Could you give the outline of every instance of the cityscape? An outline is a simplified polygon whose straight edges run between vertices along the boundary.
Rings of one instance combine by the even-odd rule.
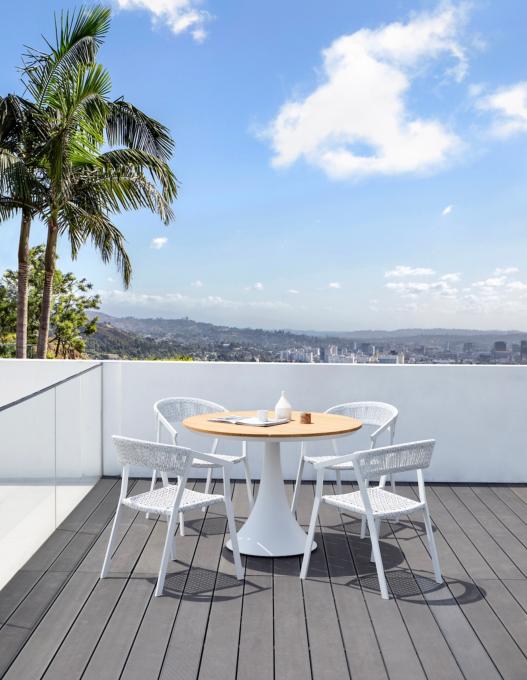
[[[306,363],[326,363],[415,364],[527,364],[527,339],[516,343],[510,343],[500,340],[495,341],[490,348],[484,344],[470,341],[461,343],[446,341],[442,344],[436,342],[428,344],[408,344],[395,341],[377,345],[370,342],[354,342],[343,346],[331,345],[324,347],[307,347],[287,349],[279,353],[279,361]]]
[[[85,339],[89,358],[108,359],[144,359],[308,363],[345,364],[527,364],[527,333],[516,331],[488,331],[445,329],[412,329],[392,331],[321,332],[313,331],[270,330],[224,326],[195,321],[186,317],[178,319],[119,317],[100,314],[96,332]]]

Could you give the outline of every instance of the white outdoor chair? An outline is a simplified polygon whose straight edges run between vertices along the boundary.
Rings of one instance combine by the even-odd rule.
[[[173,443],[177,443],[178,432],[177,427],[183,420],[191,416],[219,412],[226,412],[226,408],[213,402],[197,398],[183,397],[172,397],[159,400],[154,405],[154,410],[156,425],[156,439],[159,443],[161,436],[161,429],[164,428],[169,434]],[[232,464],[241,462],[244,466],[248,499],[251,509],[253,505],[253,497],[251,476],[247,454],[247,442],[242,442],[242,452],[236,455],[216,454],[219,439],[214,439],[211,454],[220,462],[211,462],[202,457],[196,458],[192,461],[192,467],[208,469],[205,489],[205,493],[209,493],[213,469],[221,466],[221,461]],[[158,475],[158,471],[154,470],[152,475],[151,490],[155,488]],[[167,474],[161,473],[163,485],[169,484]],[[184,525],[183,518],[180,518],[180,533],[184,536]]]
[[[122,465],[121,491],[100,577],[105,578],[108,574],[115,549],[119,523],[123,505],[137,511],[153,513],[163,516],[167,519],[167,530],[155,592],[156,597],[162,595],[169,558],[175,560],[176,556],[175,532],[177,516],[197,507],[209,507],[218,503],[224,503],[227,518],[237,578],[244,579],[231,500],[230,473],[230,464],[210,454],[197,453],[190,449],[173,445],[145,441],[117,436],[113,438],[119,461]],[[199,455],[202,460],[223,468],[223,495],[198,492],[185,488],[194,455]],[[157,470],[166,475],[170,473],[178,476],[178,485],[166,485],[158,489],[131,496],[127,496],[129,470],[131,464]]]
[[[370,435],[370,448],[376,448],[379,436],[386,431],[390,438],[390,444],[394,444],[395,428],[398,416],[398,409],[394,406],[383,402],[369,401],[362,402],[351,402],[338,405],[329,408],[325,413],[347,416],[360,420],[364,425],[376,428]],[[335,470],[337,493],[342,494],[341,472],[347,470],[353,470],[353,464],[351,460],[344,462],[333,461],[339,454],[337,442],[334,438],[332,442],[334,455],[316,456],[307,455],[307,443],[302,441],[294,493],[291,508],[291,512],[295,511],[305,463],[312,464],[316,466],[320,463],[325,463],[324,469]],[[363,517],[361,528],[361,538],[365,537],[366,522]],[[394,480],[390,477],[391,489],[395,490]],[[381,480],[384,484],[386,480]]]
[[[305,580],[308,571],[312,545],[320,504],[325,503],[366,518],[372,545],[372,555],[370,559],[375,562],[382,598],[389,599],[387,584],[384,572],[379,543],[379,536],[381,521],[395,518],[403,514],[422,512],[434,570],[436,583],[442,583],[442,576],[427,503],[422,469],[429,467],[436,440],[424,440],[362,451],[337,458],[339,462],[352,461],[360,491],[337,495],[322,495],[325,468],[327,463],[321,462],[315,465],[317,472],[316,492],[301,570],[300,577]],[[385,489],[383,480],[388,475],[413,470],[417,473],[419,500],[410,499]],[[368,488],[366,480],[378,475],[382,477],[379,486]]]

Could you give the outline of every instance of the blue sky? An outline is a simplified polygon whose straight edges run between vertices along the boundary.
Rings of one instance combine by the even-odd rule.
[[[300,0],[253,2],[238,0],[115,0],[112,29],[99,58],[111,71],[114,96],[122,95],[169,126],[177,142],[173,165],[181,185],[174,224],[166,228],[148,213],[131,213],[115,219],[126,235],[134,267],[133,287],[124,292],[113,266],[103,266],[89,247],[72,264],[64,243],[59,265],[89,279],[102,294],[104,311],[120,315],[178,317],[249,326],[349,330],[363,328],[434,327],[527,328],[527,47],[524,34],[527,6],[520,0],[480,0],[450,3],[376,0],[367,2]],[[16,71],[24,45],[41,46],[41,34],[51,35],[53,11],[76,6],[68,2],[20,0],[3,4],[4,33],[0,48],[0,92],[20,91]],[[18,225],[0,225],[0,269],[15,267]],[[44,228],[36,224],[32,242],[44,241]]]

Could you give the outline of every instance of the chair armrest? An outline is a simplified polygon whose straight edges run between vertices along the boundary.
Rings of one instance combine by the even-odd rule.
[[[167,432],[171,435],[175,443],[178,433],[176,429],[164,416],[159,413],[156,414],[158,421],[158,423],[164,427]]]
[[[314,464],[314,469],[318,469],[317,470],[333,466],[333,465],[348,462],[353,461],[356,454],[355,452],[343,455],[331,457],[330,459]]]
[[[220,457],[211,453],[204,453],[196,451],[193,451],[193,457],[213,464],[225,468],[231,468],[233,464],[228,461],[226,461]]]
[[[396,418],[392,418],[372,433],[371,432],[370,438],[375,446],[376,440],[380,434],[394,426],[396,421]]]

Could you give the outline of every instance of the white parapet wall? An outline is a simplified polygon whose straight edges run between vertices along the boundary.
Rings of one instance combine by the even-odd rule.
[[[189,396],[206,398],[232,409],[272,408],[283,388],[295,409],[319,411],[342,402],[358,400],[381,400],[397,405],[400,414],[396,440],[400,442],[432,437],[438,440],[432,466],[427,475],[428,480],[450,482],[527,482],[527,366],[357,365],[115,361],[103,364],[103,440],[104,474],[114,475],[119,471],[111,442],[112,433],[151,439],[154,434],[153,402],[166,396]],[[294,479],[300,444],[288,444],[283,447],[283,467],[286,478]],[[342,452],[368,447],[366,433],[358,433],[338,443]],[[182,431],[180,443],[204,450],[210,448],[210,440]],[[253,476],[259,478],[262,446],[256,443],[249,448]],[[312,450],[329,451],[326,443],[312,443]],[[226,440],[220,450],[227,452],[237,444]],[[306,478],[313,472],[307,469]]]
[[[2,416],[2,442],[3,476],[34,476],[55,474],[73,477],[87,473],[85,447],[96,453],[98,433],[102,425],[103,473],[109,475],[118,474],[119,470],[111,441],[112,433],[149,439],[154,437],[153,402],[166,396],[189,396],[206,398],[232,409],[272,408],[283,388],[295,409],[317,411],[342,402],[358,400],[380,400],[395,404],[400,412],[397,436],[398,442],[434,437],[438,443],[428,480],[451,482],[527,482],[527,366],[357,365],[118,361],[103,362],[102,371],[89,372],[81,382],[66,383],[53,398],[48,392]],[[0,360],[0,404],[4,404],[89,367],[95,362],[31,361]],[[283,446],[283,466],[286,478],[294,478],[300,445],[294,443]],[[369,447],[366,433],[359,433],[339,442],[340,449],[345,452]],[[210,440],[181,430],[180,442],[200,450],[209,450]],[[262,446],[254,442],[249,449],[254,478],[259,478]],[[311,443],[311,451],[330,452],[327,443]],[[221,442],[220,449],[226,452],[237,446],[236,441]],[[77,451],[71,450],[71,442],[78,442]],[[313,473],[307,468],[306,478]]]

